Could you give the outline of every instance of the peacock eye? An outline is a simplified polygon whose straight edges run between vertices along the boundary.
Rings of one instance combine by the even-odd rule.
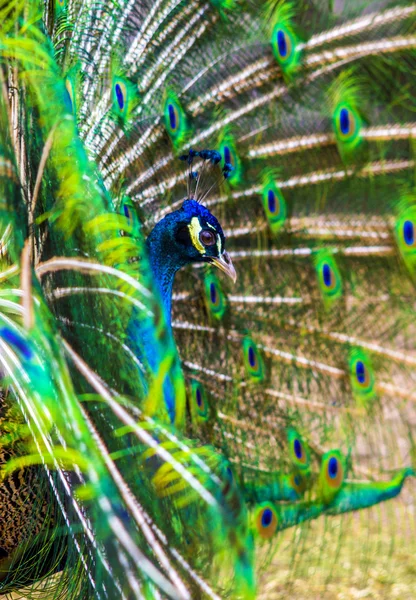
[[[216,237],[215,233],[209,230],[202,230],[199,235],[199,238],[201,242],[204,246],[211,246],[216,244]]]

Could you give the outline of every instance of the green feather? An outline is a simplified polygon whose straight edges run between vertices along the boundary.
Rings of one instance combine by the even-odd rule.
[[[416,239],[415,235],[416,219],[416,197],[409,195],[404,198],[399,202],[398,207],[400,212],[397,216],[395,226],[395,232],[396,242],[401,256],[409,271],[413,275],[415,271],[416,261]]]
[[[348,157],[358,147],[362,140],[361,133],[363,121],[360,111],[364,98],[362,86],[360,82],[353,72],[346,71],[339,76],[332,84],[328,91],[328,97],[331,109],[334,131],[340,152],[344,157]]]
[[[164,114],[165,127],[174,144],[175,148],[181,146],[185,141],[189,132],[188,119],[178,97],[172,90],[168,90],[165,95],[163,112]]]
[[[269,223],[270,228],[273,233],[277,233],[285,224],[287,217],[287,208],[285,198],[281,191],[276,185],[272,174],[269,172],[264,175],[263,181],[262,198],[264,211]]]
[[[290,459],[294,466],[307,478],[310,473],[310,452],[308,447],[304,440],[297,430],[292,427],[287,429],[287,438],[289,454]]]
[[[349,364],[350,380],[352,389],[358,405],[367,408],[374,399],[376,391],[376,377],[369,357],[366,353],[359,349],[352,349],[350,353]]]
[[[139,102],[139,98],[136,86],[127,78],[115,74],[112,79],[112,111],[115,117],[117,117],[124,127],[132,118],[132,114]]]
[[[319,500],[326,505],[330,504],[336,497],[344,482],[345,477],[346,465],[345,457],[343,455],[339,450],[331,450],[322,457],[321,467],[319,476],[318,493]]]
[[[327,306],[330,306],[334,301],[339,299],[342,295],[342,278],[335,259],[333,255],[328,251],[322,250],[314,254],[314,262],[320,291],[324,301]]]
[[[219,279],[211,270],[206,273],[204,278],[205,298],[207,307],[211,315],[216,319],[221,320],[224,316],[227,309],[227,304],[226,297],[222,290]]]
[[[266,376],[264,363],[262,355],[251,337],[245,337],[242,344],[243,357],[246,373],[253,382],[261,382]]]
[[[271,16],[269,16],[269,26],[271,33],[271,42],[273,53],[284,74],[290,76],[298,69],[300,62],[301,54],[299,46],[299,41],[293,29],[293,19],[295,12],[294,5],[289,2],[280,1],[276,3],[270,3]]]
[[[209,418],[210,414],[209,405],[205,390],[203,386],[199,382],[195,380],[191,380],[191,398],[190,402],[192,417],[197,423],[206,422]]]
[[[233,168],[226,181],[232,186],[237,186],[242,183],[243,169],[241,159],[238,152],[234,137],[227,131],[221,135],[219,142],[219,151],[222,157],[222,165],[230,164]]]

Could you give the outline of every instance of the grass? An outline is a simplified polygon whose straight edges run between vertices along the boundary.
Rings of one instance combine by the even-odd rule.
[[[415,523],[413,506],[405,506],[390,502],[390,506],[379,507],[342,518],[321,519],[309,524],[307,528],[288,530],[281,535],[277,549],[270,558],[265,547],[260,552],[260,558],[265,564],[259,580],[259,600],[277,600],[289,598],[293,600],[350,600],[363,598],[378,600],[414,600],[416,596],[416,546]]]

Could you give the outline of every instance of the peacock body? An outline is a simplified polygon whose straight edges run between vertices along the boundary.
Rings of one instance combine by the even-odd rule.
[[[349,585],[356,585],[357,563],[368,580],[375,560],[387,570],[396,565],[414,536],[415,333],[414,328],[416,216],[414,147],[416,6],[408,1],[372,2],[192,0],[42,1],[0,1],[0,217],[1,239],[0,306],[0,359],[3,391],[0,401],[0,592],[20,591],[46,598],[225,598],[283,597],[300,587],[300,597],[340,597],[339,570]],[[318,593],[307,587],[310,576],[318,577]],[[393,587],[385,587],[381,597],[391,597]]]

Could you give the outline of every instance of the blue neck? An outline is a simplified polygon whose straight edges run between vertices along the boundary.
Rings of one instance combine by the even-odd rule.
[[[169,329],[171,328],[171,313],[172,291],[175,273],[187,263],[184,261],[179,261],[177,256],[174,257],[168,253],[162,239],[157,236],[150,235],[147,241],[149,260],[155,282],[158,287],[164,309],[166,323]]]
[[[147,242],[149,262],[153,273],[154,281],[159,290],[160,296],[163,306],[165,322],[168,330],[168,339],[164,338],[163,342],[158,337],[153,320],[140,318],[137,313],[137,309],[133,309],[133,313],[128,326],[128,335],[130,347],[136,357],[148,367],[156,376],[158,372],[167,347],[171,349],[174,344],[171,326],[171,310],[172,290],[175,273],[186,263],[175,257],[169,251],[171,246],[167,246],[161,228],[156,226],[155,230],[149,235]],[[164,380],[163,387],[163,393],[165,405],[171,424],[175,421],[177,410],[174,379],[181,376],[178,372],[178,363]],[[144,390],[144,395],[148,394],[148,382],[145,376],[138,369],[138,375]]]

